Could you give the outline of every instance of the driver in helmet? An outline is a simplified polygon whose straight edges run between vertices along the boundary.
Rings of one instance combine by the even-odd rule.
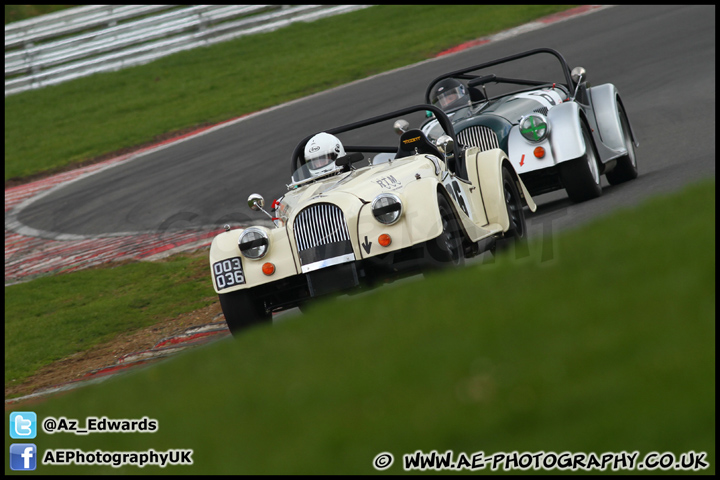
[[[305,146],[304,153],[306,164],[312,176],[315,176],[335,170],[336,168],[335,160],[345,155],[344,147],[338,138],[325,132],[321,132],[312,137]]]
[[[466,87],[456,79],[452,78],[446,78],[436,84],[431,91],[430,98],[431,103],[446,112],[471,105],[471,100],[470,95]]]

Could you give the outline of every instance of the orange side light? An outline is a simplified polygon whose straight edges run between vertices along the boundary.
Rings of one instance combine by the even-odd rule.
[[[272,275],[275,271],[275,267],[274,264],[268,262],[268,263],[263,264],[262,269],[263,273],[268,276]]]
[[[387,234],[381,234],[378,238],[378,242],[381,246],[386,247],[390,245],[392,241],[390,236]]]
[[[545,151],[543,147],[536,147],[533,152],[535,157],[538,158],[543,158],[545,155]]]

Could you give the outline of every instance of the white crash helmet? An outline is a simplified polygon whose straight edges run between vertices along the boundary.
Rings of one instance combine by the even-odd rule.
[[[345,155],[344,147],[338,138],[325,132],[321,132],[312,137],[305,146],[304,155],[308,169],[313,176],[332,171],[336,168],[335,161],[336,159]]]

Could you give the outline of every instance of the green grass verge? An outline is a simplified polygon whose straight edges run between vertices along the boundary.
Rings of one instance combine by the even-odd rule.
[[[110,266],[67,274],[40,278],[30,282],[5,287],[5,387],[17,385],[44,366],[108,340],[121,333],[130,332],[205,306],[218,300],[209,280],[207,253],[191,256],[178,256],[163,262],[141,262],[118,266]]]
[[[377,73],[423,60],[458,44],[568,8],[560,5],[510,5],[502,6],[424,5],[402,6],[383,5],[309,23],[298,23],[271,33],[254,35],[208,47],[176,54],[146,65],[111,73],[99,74],[50,87],[9,96],[5,100],[5,180],[51,171],[114,151],[152,141],[159,135],[197,125],[217,122],[259,110]]]
[[[5,5],[5,25],[12,22],[16,22],[66,9],[77,5]]]
[[[39,435],[36,442],[41,453],[50,448],[78,448],[88,451],[163,451],[170,448],[193,448],[194,465],[160,468],[67,466],[38,466],[36,473],[163,473],[174,474],[262,473],[374,474],[371,462],[380,451],[393,453],[396,463],[384,473],[402,473],[402,454],[417,451],[494,452],[640,452],[640,458],[651,452],[707,452],[708,473],[715,472],[715,182],[706,182],[670,196],[653,200],[556,237],[554,261],[546,262],[499,257],[495,265],[479,265],[381,289],[366,296],[320,304],[307,315],[247,331],[244,336],[185,353],[167,362],[31,406],[39,418],[63,416],[84,421],[85,416],[158,419],[160,431],[150,434]]]

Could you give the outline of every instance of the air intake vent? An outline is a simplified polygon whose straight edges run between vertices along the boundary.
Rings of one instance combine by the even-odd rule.
[[[484,126],[473,126],[463,130],[457,134],[458,141],[462,144],[468,147],[479,147],[483,151],[499,148],[499,144],[497,136],[492,129]]]

